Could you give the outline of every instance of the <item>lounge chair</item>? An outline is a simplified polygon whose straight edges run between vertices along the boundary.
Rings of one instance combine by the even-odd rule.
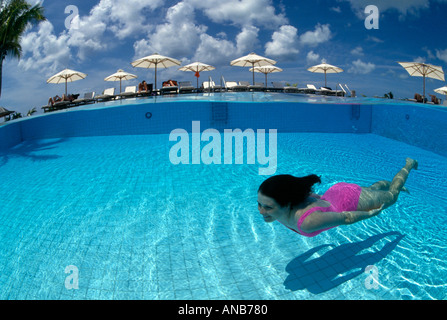
[[[45,113],[48,112],[60,110],[65,109],[67,108],[76,105],[72,102],[75,100],[79,97],[79,94],[72,94],[68,95],[68,97],[64,94],[63,96],[64,100],[66,98],[70,99],[69,100],[59,101],[52,104],[54,105],[50,105],[50,102],[46,105],[42,107]]]
[[[408,101],[420,103],[423,103],[424,101],[422,95],[421,95],[417,93],[416,92],[413,99],[405,99]]]
[[[53,111],[51,109],[53,108],[49,105],[45,105],[47,106],[43,106],[40,108],[44,110],[44,114],[45,113]]]
[[[226,89],[229,91],[248,91],[249,82],[239,82],[239,85],[237,82],[231,81],[227,81],[226,84]]]
[[[287,93],[300,93],[300,91],[298,87],[292,86],[285,86],[284,88],[284,92]]]
[[[333,90],[331,88],[327,87],[321,87],[318,91],[320,94],[325,95],[333,95]]]
[[[133,98],[137,96],[137,90],[136,86],[130,86],[126,87],[125,91],[119,94],[120,97],[123,98]]]
[[[266,87],[265,87],[264,83],[261,83],[255,82],[255,87],[254,85],[253,91],[266,91]]]
[[[337,91],[336,95],[339,96],[339,95],[345,97],[347,94],[347,90],[346,92],[347,87],[346,85],[346,89],[344,88],[342,84],[339,83],[338,86],[342,89],[339,91]]]
[[[202,88],[204,92],[215,91],[222,91],[222,86],[218,85],[216,85],[214,81],[210,80],[212,81],[204,81],[202,84]]]
[[[235,86],[233,87],[233,91],[249,91],[250,83],[247,81],[239,81],[237,86]]]
[[[137,92],[137,96],[143,97],[152,95],[153,91],[153,84],[147,84],[147,90],[139,91]]]
[[[268,91],[279,92],[284,92],[284,84],[280,82],[272,82],[272,86],[274,87],[268,88]]]
[[[233,87],[236,87],[238,85],[237,82],[231,81],[226,81],[225,86],[226,90],[229,91],[233,91]]]
[[[261,85],[259,84],[252,85],[247,81],[240,81],[239,84],[240,85],[236,87],[236,90],[240,89],[242,91],[262,91],[263,85],[262,83]]]
[[[182,82],[179,82],[179,93],[192,93],[192,92],[197,89],[193,87],[191,81],[186,81]]]
[[[178,84],[176,81],[172,80],[168,80],[168,81],[163,82],[163,86],[160,90],[160,94],[177,94],[178,92]],[[174,86],[170,85],[170,82],[174,83]]]
[[[300,92],[301,91],[306,94],[317,94],[315,93],[322,91],[318,89],[312,84],[308,84],[307,83],[306,88],[300,88]]]
[[[55,102],[53,105],[53,106],[55,109],[56,110],[60,110],[65,109],[71,106],[73,106],[73,100],[71,101],[63,101]]]
[[[285,85],[284,88],[284,92],[287,93],[300,93],[300,89],[296,86]]]
[[[95,92],[84,93],[84,98],[78,99],[73,100],[71,106],[77,106],[86,104],[95,103],[95,98],[94,100]]]
[[[213,88],[214,82],[210,81],[205,81],[207,82],[203,82],[201,87],[204,92],[208,92],[212,90]]]
[[[343,91],[341,90],[333,90],[329,87],[321,87],[320,90],[316,91],[324,95],[337,96],[341,96],[343,95]]]
[[[95,97],[95,99],[97,102],[101,102],[111,100],[115,98],[116,98],[115,92],[115,88],[109,88],[105,90],[104,90],[103,94]]]
[[[272,88],[269,88],[269,91],[273,91],[289,93],[299,93],[300,91],[297,87],[291,86],[283,86],[285,85],[281,82],[272,82],[273,86],[273,90]]]
[[[44,113],[55,111],[57,110],[54,106],[48,105],[45,106],[40,107],[44,110]]]
[[[42,108],[44,111],[44,113],[49,112],[65,109],[72,105],[72,102],[70,101],[59,101],[61,102],[57,102],[52,105],[47,105],[42,107]]]

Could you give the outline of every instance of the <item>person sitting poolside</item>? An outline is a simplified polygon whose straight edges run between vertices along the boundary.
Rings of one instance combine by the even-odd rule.
[[[438,98],[434,95],[430,95],[431,97],[431,102],[435,104],[439,104],[440,103]]]
[[[423,102],[423,98],[420,94],[416,93],[415,92],[414,99],[415,99],[417,103],[418,102],[422,103]]]
[[[258,209],[265,222],[270,223],[276,220],[298,234],[308,237],[313,237],[326,230],[342,225],[349,225],[376,216],[383,210],[396,203],[400,192],[405,190],[404,185],[411,170],[418,168],[418,162],[407,157],[405,166],[397,173],[391,182],[383,180],[375,183],[368,187],[362,187],[358,185],[342,182],[334,185],[326,191],[322,197],[311,192],[314,184],[321,183],[320,177],[313,175],[299,178],[291,175],[279,175],[270,177],[261,184],[258,190]]]
[[[163,82],[163,87],[177,87],[178,85],[176,81],[172,80],[168,80],[168,81]]]
[[[148,92],[148,88],[147,84],[145,80],[143,80],[139,85],[138,93],[144,92]]]
[[[73,101],[74,99],[73,95],[70,95],[68,96],[64,94],[60,98],[57,94],[55,97],[50,97],[48,103],[51,107],[53,107],[55,103],[65,101]]]

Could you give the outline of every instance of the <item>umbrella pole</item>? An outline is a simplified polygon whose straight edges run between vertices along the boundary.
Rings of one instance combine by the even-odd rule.
[[[326,70],[325,73],[325,87],[327,87],[327,79]]]
[[[155,63],[155,91],[157,88],[157,63]]]
[[[196,77],[197,81],[197,86],[196,87],[198,93],[199,85],[199,80],[198,82],[199,78],[200,77]],[[196,72],[195,77],[198,72],[199,74],[199,72],[197,67]]]
[[[254,62],[252,65],[253,70],[252,74],[253,72],[253,85],[255,85],[255,77],[254,66]]]
[[[265,73],[265,88],[269,87],[268,86],[267,81],[267,73]]]
[[[65,94],[67,97],[67,79],[65,79]]]
[[[424,104],[425,102],[425,73],[423,76],[423,94]]]

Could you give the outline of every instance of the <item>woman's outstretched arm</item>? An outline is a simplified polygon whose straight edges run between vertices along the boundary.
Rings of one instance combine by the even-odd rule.
[[[375,216],[379,214],[382,210],[384,206],[383,205],[379,208],[370,210],[371,211],[348,211],[342,212],[345,218],[345,224],[347,225],[355,223]]]
[[[348,225],[373,217],[379,214],[382,210],[383,206],[379,208],[368,211],[355,211],[333,212],[327,212],[315,211],[308,217],[304,220],[301,226],[301,230],[307,233],[313,232],[332,227],[343,225]]]

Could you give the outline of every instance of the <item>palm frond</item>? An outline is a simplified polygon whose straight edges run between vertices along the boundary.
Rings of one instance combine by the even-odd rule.
[[[41,21],[45,20],[43,7],[39,4],[32,6],[25,0],[0,0],[0,97],[1,95],[2,73],[2,66],[4,59],[8,56],[20,58],[22,53],[22,49],[20,44],[21,38],[26,29],[30,25],[34,25]]]
[[[0,54],[5,55],[11,55],[20,58],[21,54],[20,40],[28,25],[33,25],[45,19],[43,13],[43,9],[39,4],[32,6],[24,0],[12,0],[8,2],[4,1],[1,2],[0,23]]]

